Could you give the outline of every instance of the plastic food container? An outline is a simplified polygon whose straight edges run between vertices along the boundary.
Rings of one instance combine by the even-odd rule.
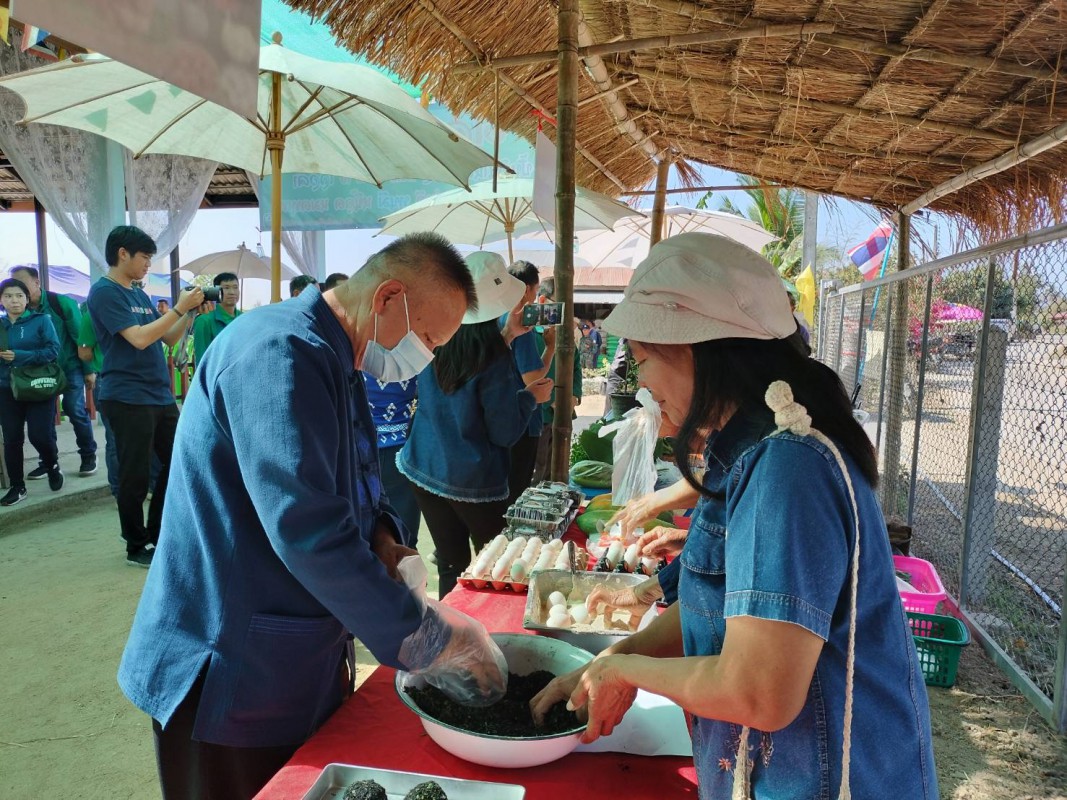
[[[913,592],[900,590],[900,594],[906,611],[927,614],[934,614],[939,603],[948,597],[936,570],[930,562],[918,558],[895,555],[893,557],[895,571],[908,575],[905,579],[917,590]]]

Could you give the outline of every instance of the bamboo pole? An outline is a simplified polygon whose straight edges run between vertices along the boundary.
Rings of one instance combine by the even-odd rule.
[[[911,214],[960,189],[1013,167],[1067,141],[1067,122],[991,160],[973,167],[953,178],[927,191],[902,208],[902,213]]]
[[[669,160],[665,158],[658,162],[655,194],[651,217],[650,246],[654,246],[663,238],[665,215],[666,195],[670,164]]]
[[[550,474],[553,480],[567,481],[571,438],[571,423],[575,349],[574,335],[573,255],[575,188],[575,133],[577,117],[578,33],[579,13],[578,0],[560,0],[558,14],[558,76],[556,117],[557,121],[556,222],[554,279],[556,284],[556,297],[564,303],[563,323],[557,327],[557,339],[555,375],[556,385],[552,434],[552,452]]]
[[[281,302],[281,274],[282,186],[282,166],[284,147],[284,140],[281,130],[281,88],[282,74],[275,72],[271,74],[272,82],[271,109],[267,146],[270,154],[272,174],[271,191],[271,303]],[[275,42],[280,43],[281,35],[275,33]]]
[[[579,58],[584,58],[626,52],[679,48],[716,42],[733,41],[755,38],[790,37],[832,32],[836,27],[831,23],[801,23],[799,24],[761,25],[752,27],[698,32],[688,34],[645,37],[580,47],[576,50]],[[535,64],[553,60],[557,57],[557,51],[542,51],[532,53],[509,56],[489,61],[472,61],[459,63],[452,69],[457,75],[487,68],[500,69]]]
[[[664,195],[678,194],[701,193],[720,191],[744,191],[752,189],[768,189],[775,190],[789,187],[775,183],[760,183],[752,185],[697,186],[693,187],[669,188],[664,191]],[[621,193],[621,196],[652,196],[657,194],[658,190],[646,190],[626,192]]]

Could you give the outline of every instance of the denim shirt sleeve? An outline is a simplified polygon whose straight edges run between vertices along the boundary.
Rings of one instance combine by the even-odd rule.
[[[536,402],[532,394],[524,388],[522,380],[512,359],[508,357],[497,360],[477,378],[479,396],[490,442],[498,447],[511,448],[527,429],[531,415],[536,407]]]
[[[800,625],[826,641],[829,636],[832,616],[845,580],[849,562],[853,524],[852,512],[843,478],[833,456],[813,439],[787,436],[768,437],[740,459],[734,468],[735,485],[727,491],[726,575],[725,616],[748,616]]]
[[[256,375],[240,369],[223,368],[211,393],[221,435],[231,435],[246,489],[272,546],[291,574],[384,663],[398,665],[397,655],[404,639],[419,628],[423,615],[411,592],[402,584],[390,578],[369,545],[375,518],[367,509],[357,508],[337,491],[336,459],[339,437],[348,435],[339,422],[344,401],[341,380],[335,380],[323,351],[307,341],[289,339],[287,347],[277,340],[270,342],[259,356],[273,367]],[[357,431],[357,435],[373,440],[375,431]]]

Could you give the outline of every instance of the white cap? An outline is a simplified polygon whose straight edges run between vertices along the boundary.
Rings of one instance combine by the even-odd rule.
[[[466,256],[465,260],[474,282],[478,301],[478,309],[465,314],[462,324],[467,325],[480,323],[495,319],[512,310],[524,294],[526,287],[522,281],[508,273],[506,263],[500,254],[489,251],[477,251]]]
[[[724,338],[785,339],[798,330],[785,290],[776,269],[765,259],[747,247],[727,237],[704,233],[683,233],[658,242],[637,268],[626,289],[623,300],[603,322],[604,329],[621,337],[651,344],[688,344]]]

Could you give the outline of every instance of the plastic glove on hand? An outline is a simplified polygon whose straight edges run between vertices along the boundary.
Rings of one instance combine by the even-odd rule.
[[[426,567],[417,555],[401,560],[398,571],[403,581],[412,591],[423,610],[423,624],[403,642],[399,656],[400,660],[410,667],[409,679],[421,679],[439,689],[457,703],[475,706],[492,705],[506,694],[508,673],[504,656],[481,623],[457,610],[426,596]]]

